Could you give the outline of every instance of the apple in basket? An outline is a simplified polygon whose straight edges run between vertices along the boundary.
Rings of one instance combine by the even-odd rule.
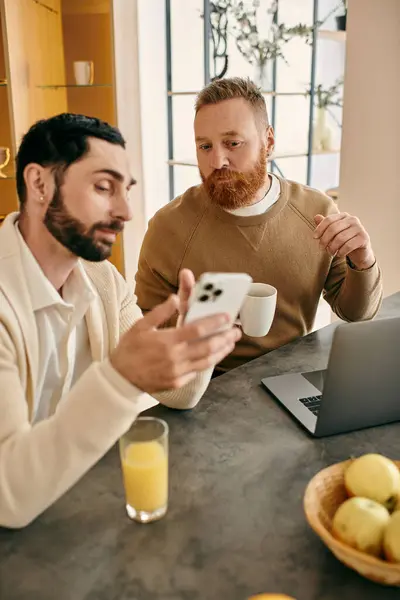
[[[344,543],[358,550],[372,555],[379,556],[382,551],[384,532],[390,521],[390,515],[388,510],[383,506],[377,502],[368,498],[354,497],[345,501],[337,510],[334,516],[332,524],[332,534]]]
[[[395,463],[386,457],[378,454],[371,453],[362,456],[354,460],[347,469],[344,476],[344,481],[346,490],[349,496],[356,496],[371,499],[381,504],[391,511],[395,508],[399,500],[400,494],[400,472]]]
[[[387,560],[391,562],[400,563],[400,511],[395,511],[392,515],[388,524],[385,531],[384,536],[383,544],[385,556]]]

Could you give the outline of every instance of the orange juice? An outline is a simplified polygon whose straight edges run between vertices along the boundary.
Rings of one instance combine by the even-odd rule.
[[[157,441],[150,441],[148,442],[135,442],[128,445],[124,450],[122,458],[122,467],[127,505],[135,509],[135,511],[142,511],[150,513],[167,506],[168,496],[168,458],[167,453],[163,446]]]

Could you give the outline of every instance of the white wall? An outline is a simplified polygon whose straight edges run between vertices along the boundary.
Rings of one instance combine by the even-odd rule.
[[[142,123],[141,100],[139,92],[140,84],[138,75],[139,67],[138,40],[138,24],[137,0],[113,0],[113,21],[114,37],[116,102],[117,112],[117,122],[127,142],[127,149],[133,174],[138,184],[131,190],[131,199],[133,210],[133,218],[125,227],[123,237],[123,243],[125,274],[128,281],[133,281],[136,272],[139,253],[144,233],[147,225],[146,212],[146,199],[144,185],[142,144]]]
[[[340,208],[360,217],[370,234],[374,249],[383,270],[385,296],[400,289],[400,238],[399,234],[400,212],[400,111],[399,107],[400,85],[400,0],[349,0],[347,54],[345,83],[344,116],[340,186]]]
[[[139,71],[140,86],[143,165],[143,172],[145,199],[145,212],[146,223],[158,209],[168,202],[168,171],[167,160],[168,156],[167,135],[167,96],[166,77],[165,0],[138,0]]]

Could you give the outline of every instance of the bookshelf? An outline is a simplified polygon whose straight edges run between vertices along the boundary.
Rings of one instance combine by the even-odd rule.
[[[0,0],[0,147],[5,146],[11,149],[11,161],[4,171],[7,177],[0,179],[0,216],[19,209],[15,186],[14,161],[20,139],[35,121],[66,111],[100,118],[114,125],[119,125],[116,106],[117,102],[115,79],[115,67],[113,7],[114,0],[44,0],[40,2],[32,0]],[[94,64],[94,81],[92,85],[76,85],[73,72],[73,62],[79,60],[91,60]],[[111,261],[124,274],[124,257],[122,235],[114,246]]]
[[[14,147],[13,138],[12,123],[10,110],[9,95],[10,90],[9,86],[8,71],[6,61],[7,56],[5,52],[5,25],[2,11],[0,14],[0,147],[6,147],[10,149],[12,158],[14,156],[13,145]],[[1,170],[6,177],[0,179],[0,224],[8,213],[16,210],[18,205],[15,189],[15,182],[13,170],[13,162],[11,157],[9,164]]]

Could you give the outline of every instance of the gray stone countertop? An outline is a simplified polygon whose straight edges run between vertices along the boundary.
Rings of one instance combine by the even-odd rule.
[[[138,525],[126,518],[118,455],[115,448],[68,493],[24,531],[0,531],[0,599],[8,600],[245,600],[252,594],[263,592],[286,593],[300,600],[399,600],[400,589],[383,587],[368,581],[344,566],[329,552],[309,527],[304,516],[302,502],[305,487],[313,475],[326,466],[353,455],[374,451],[400,459],[400,423],[317,440],[310,437],[260,386],[261,377],[289,371],[314,370],[326,367],[333,327],[329,326],[214,380],[197,408],[192,411],[178,412],[157,407],[148,412],[166,419],[170,427],[170,506],[166,518],[154,524]],[[400,293],[386,299],[379,316],[400,316]]]

